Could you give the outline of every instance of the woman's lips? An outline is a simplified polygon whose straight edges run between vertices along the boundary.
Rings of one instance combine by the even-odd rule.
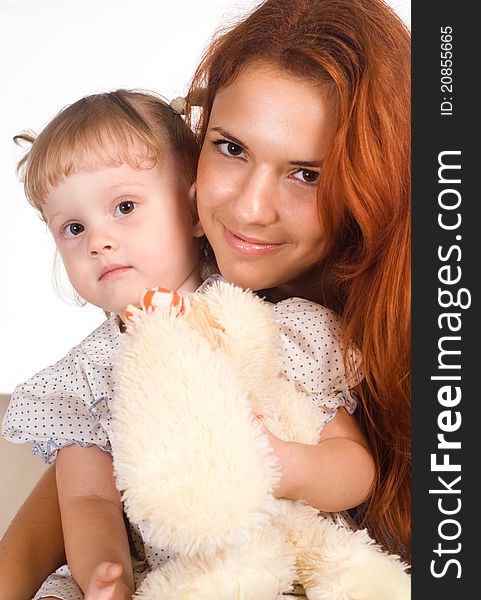
[[[278,243],[264,242],[250,238],[242,237],[234,233],[225,226],[224,227],[224,235],[227,242],[230,247],[240,253],[255,255],[268,253],[276,250],[283,246],[283,243]]]

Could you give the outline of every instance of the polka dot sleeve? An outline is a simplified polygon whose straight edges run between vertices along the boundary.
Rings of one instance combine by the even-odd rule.
[[[45,462],[52,463],[55,459],[59,448],[75,443],[82,447],[97,445],[104,450],[110,451],[108,433],[110,422],[109,406],[112,396],[112,356],[120,336],[115,320],[111,318],[106,321],[80,344],[74,348],[62,359],[55,364],[41,371],[15,389],[2,424],[2,433],[5,438],[14,443],[33,442],[32,452],[42,457]]]
[[[353,367],[346,370],[343,358],[343,349],[341,343],[341,328],[339,319],[333,311],[304,299],[291,298],[274,305],[274,311],[281,335],[281,357],[286,378],[296,382],[300,389],[309,395],[325,417],[325,423],[329,422],[337,413],[341,405],[351,414],[355,411],[357,403],[352,389],[362,378],[360,353],[356,350],[350,349],[348,358]]]

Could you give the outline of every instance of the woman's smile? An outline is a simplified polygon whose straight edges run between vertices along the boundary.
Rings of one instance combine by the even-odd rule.
[[[225,238],[229,246],[236,251],[245,254],[254,254],[252,255],[274,252],[286,246],[286,244],[282,243],[259,240],[234,231],[223,225]]]

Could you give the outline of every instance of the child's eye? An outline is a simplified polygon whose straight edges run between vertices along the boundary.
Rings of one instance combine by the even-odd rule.
[[[213,144],[218,147],[221,153],[227,156],[234,157],[245,157],[245,151],[243,147],[238,144],[224,139],[223,139],[213,141]]]
[[[319,172],[313,170],[307,169],[300,169],[293,174],[294,178],[306,184],[316,184],[318,180],[319,176]]]
[[[134,210],[135,206],[134,202],[130,201],[123,201],[116,206],[115,211],[115,216],[119,216],[119,214],[125,215],[130,213]]]
[[[77,223],[71,223],[67,225],[67,226],[63,228],[62,232],[65,237],[73,237],[77,236],[82,233],[85,229],[84,225],[80,223],[76,222]]]

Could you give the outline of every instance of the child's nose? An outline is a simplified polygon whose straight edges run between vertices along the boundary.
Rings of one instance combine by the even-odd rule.
[[[92,233],[89,240],[89,255],[93,257],[116,250],[118,248],[118,244],[113,236],[109,235],[105,232]]]

